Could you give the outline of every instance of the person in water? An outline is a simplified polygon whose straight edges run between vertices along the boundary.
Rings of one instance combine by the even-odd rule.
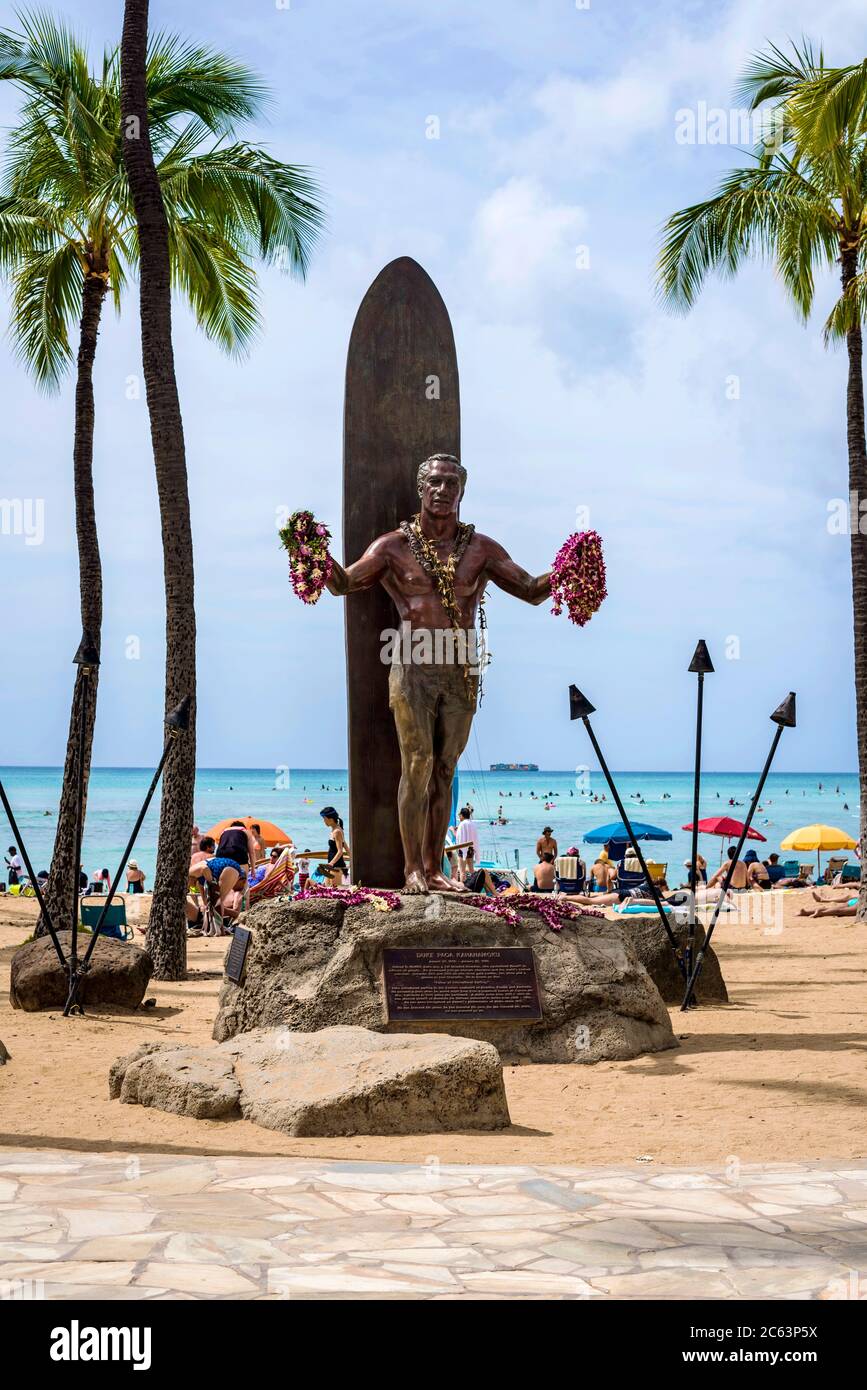
[[[327,849],[328,858],[322,869],[331,887],[342,886],[347,868],[346,853],[348,849],[344,833],[343,822],[335,808],[330,805],[321,810],[320,814],[330,833]]]

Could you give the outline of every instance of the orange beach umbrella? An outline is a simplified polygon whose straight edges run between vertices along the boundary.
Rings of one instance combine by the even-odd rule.
[[[291,838],[287,832],[268,820],[253,816],[245,817],[232,817],[220,821],[204,833],[218,841],[221,834],[230,827],[234,820],[240,820],[245,827],[250,829],[255,822],[260,828],[260,836],[266,847],[270,849],[276,845],[285,845]]]

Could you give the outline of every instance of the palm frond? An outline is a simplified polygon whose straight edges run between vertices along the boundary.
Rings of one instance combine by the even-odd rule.
[[[666,222],[658,265],[659,294],[671,307],[684,311],[693,305],[708,275],[713,272],[731,278],[748,257],[775,261],[788,290],[802,314],[809,313],[813,290],[813,267],[834,253],[837,214],[833,204],[792,167],[738,169],[729,174],[714,197],[676,213]]]
[[[59,248],[34,254],[12,274],[13,311],[11,333],[16,355],[32,373],[39,387],[48,392],[56,390],[73,357],[69,342],[69,328],[80,314],[83,279],[82,269],[73,246],[66,244]]]

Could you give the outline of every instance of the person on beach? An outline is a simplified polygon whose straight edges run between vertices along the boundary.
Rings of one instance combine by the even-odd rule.
[[[481,857],[479,833],[477,822],[473,818],[471,806],[466,805],[460,809],[456,837],[456,843],[458,847],[458,878],[463,883]]]
[[[206,862],[206,866],[218,887],[220,911],[224,921],[235,917],[240,907],[241,889],[248,869],[255,861],[256,846],[252,834],[240,820],[235,820],[221,835],[216,847],[215,855]]]
[[[729,888],[735,891],[744,891],[748,885],[748,869],[743,861],[735,859],[736,846],[729,846],[726,859],[712,876],[708,883],[708,890],[721,884],[729,870],[730,864],[734,861],[734,867]]]
[[[323,872],[331,887],[338,887],[343,884],[344,876],[348,866],[345,856],[348,849],[344,833],[343,822],[334,806],[327,806],[320,811],[320,815],[330,832],[327,849],[327,860],[323,868]]]
[[[145,890],[144,886],[145,884],[146,875],[139,867],[136,861],[131,859],[128,863],[126,872],[127,886],[127,892],[135,894],[142,894]]]
[[[764,861],[764,866],[768,875],[769,885],[772,888],[779,885],[782,881],[786,879],[786,873],[784,868],[779,862],[779,855],[776,853],[771,853],[766,861]]]
[[[551,853],[552,859],[556,859],[558,851],[557,840],[553,837],[552,826],[545,826],[536,844],[536,849],[537,859],[541,862],[546,853]]]
[[[707,862],[704,856],[699,852],[696,853],[696,884],[702,884],[707,882]],[[691,859],[684,860],[684,867],[687,873],[687,885],[691,880],[691,873],[692,863]]]
[[[610,862],[607,850],[603,849],[594,863],[591,867],[590,876],[596,887],[596,893],[609,893],[613,890],[616,883],[617,875],[616,867]]]
[[[549,851],[544,851],[540,860],[534,868],[534,890],[540,892],[552,892],[556,886],[556,874],[554,864],[554,855]]]
[[[24,873],[24,865],[15,845],[11,845],[5,860],[8,872],[8,881],[10,886],[18,885]]]
[[[262,837],[260,824],[252,823],[250,827],[256,847],[256,857],[253,867],[263,862],[267,857],[267,851],[265,843]]]
[[[760,861],[754,850],[749,850],[744,857],[744,863],[747,867],[747,884],[750,889],[762,891],[769,889],[771,884],[766,866]]]

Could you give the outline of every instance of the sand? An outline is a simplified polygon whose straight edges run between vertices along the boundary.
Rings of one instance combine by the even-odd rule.
[[[27,1014],[10,1009],[8,991],[11,956],[32,930],[36,904],[8,898],[0,904],[0,1036],[13,1058],[0,1072],[0,1144],[8,1146],[135,1152],[289,1155],[415,1162],[434,1156],[442,1162],[610,1164],[644,1158],[659,1164],[862,1158],[867,1150],[863,1119],[867,1090],[867,1035],[865,1029],[867,928],[849,919],[797,919],[804,894],[778,894],[784,913],[780,926],[722,921],[714,938],[730,992],[730,1006],[671,1013],[680,1048],[622,1063],[505,1067],[506,1085],[513,1126],[503,1133],[293,1140],[242,1121],[195,1121],[108,1100],[109,1064],[144,1041],[207,1042],[211,1034],[227,941],[191,941],[188,981],[151,985],[156,1008],[114,1015],[94,1010],[66,1020],[56,1013]]]

